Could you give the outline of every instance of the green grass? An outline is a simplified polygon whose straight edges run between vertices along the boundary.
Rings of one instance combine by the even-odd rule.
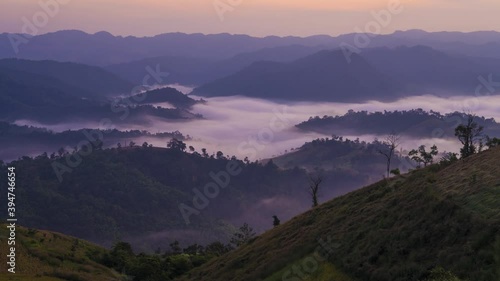
[[[0,255],[0,262],[2,265],[2,273],[0,273],[0,280],[11,281],[58,281],[62,280],[79,281],[104,281],[121,280],[120,275],[108,268],[99,264],[98,261],[107,250],[91,243],[61,234],[52,232],[18,227],[16,229],[16,274],[5,273],[6,255]],[[0,247],[1,253],[6,253],[8,248],[6,237],[8,233],[6,226],[2,224],[0,227]]]
[[[279,280],[283,273],[296,263],[311,255],[319,244],[317,240],[330,238],[338,246],[330,257],[310,276],[310,280],[325,280],[325,276],[344,276],[334,280],[401,281],[419,281],[428,279],[432,269],[440,266],[462,280],[487,281],[500,281],[500,198],[499,194],[500,178],[500,147],[479,154],[446,167],[435,165],[388,180],[384,180],[321,205],[263,234],[250,243],[239,248],[192,271],[179,280],[230,280],[234,281]]]
[[[327,262],[323,262],[318,265],[318,268],[311,273],[306,274],[303,281],[329,281],[333,280],[338,281],[357,281],[344,273],[332,264]],[[298,260],[281,270],[273,274],[263,281],[282,281],[284,274],[288,271],[293,271],[292,266],[297,266],[301,264],[304,260]],[[293,280],[292,278],[287,280]],[[297,275],[293,277],[298,277]]]

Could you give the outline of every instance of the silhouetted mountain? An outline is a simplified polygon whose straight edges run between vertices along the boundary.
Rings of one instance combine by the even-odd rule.
[[[194,90],[192,94],[204,96],[222,96],[241,95],[261,98],[306,101],[358,101],[376,98],[381,99],[393,99],[397,97],[397,86],[374,68],[359,55],[353,54],[349,63],[341,50],[323,51],[289,63],[267,62],[257,62],[232,75],[204,85]]]
[[[74,63],[64,63],[52,61],[38,61],[14,59],[5,59],[0,61],[0,69],[7,73],[9,69],[37,75],[41,77],[49,78],[53,81],[46,83],[60,89],[73,96],[98,99],[103,99],[107,96],[126,94],[130,93],[134,86],[130,82],[126,81],[107,71],[98,67]],[[57,82],[52,80],[59,80]]]
[[[75,94],[80,94],[81,92],[73,87],[66,84],[55,78],[40,75],[11,69],[0,68],[0,119],[14,120],[19,117],[31,114],[34,111],[47,111],[48,114],[53,109],[79,105],[84,107],[91,106],[92,102],[78,98]]]
[[[29,39],[27,43],[19,44],[19,52],[16,54],[9,38],[9,34],[0,34],[0,58],[10,58],[14,57],[40,60],[47,59],[61,61],[69,61],[101,66],[140,60],[146,58],[162,56],[201,57],[215,59],[229,58],[239,53],[250,52],[265,48],[298,44],[309,45],[319,45],[321,41],[313,37],[307,40],[297,37],[283,37],[271,36],[263,38],[252,37],[245,35],[216,34],[212,35],[175,33],[160,34],[152,37],[114,36],[106,32],[101,32],[94,34],[88,34],[84,32],[75,30],[67,30],[35,36]]]
[[[485,44],[491,42],[496,42],[500,43],[500,33],[496,31],[483,31],[465,32],[447,31],[431,32],[427,32],[423,30],[415,29],[404,31],[395,31],[392,35],[397,38],[403,38],[415,40],[423,40],[439,42],[458,42],[477,45]]]
[[[151,68],[154,69],[158,67],[159,70],[164,73],[168,73],[168,76],[162,78],[162,84],[171,84],[178,83],[184,85],[196,85],[202,81],[210,81],[212,76],[218,71],[213,68],[218,63],[212,59],[197,58],[176,56],[163,56],[161,57],[155,57],[124,63],[107,66],[104,68],[124,79],[126,79],[138,85],[142,85],[145,76],[149,73],[147,69]]]
[[[148,91],[126,98],[126,100],[132,100],[138,104],[147,104],[164,103],[168,103],[175,107],[180,108],[184,108],[189,109],[194,105],[198,103],[203,103],[203,100],[195,100],[173,88],[168,87],[164,88],[153,90]]]
[[[442,92],[449,92],[460,91],[460,93],[470,93],[475,91],[477,86],[480,82],[478,79],[479,75],[487,78],[490,74],[500,75],[500,59],[490,59],[486,60],[461,56],[454,56],[423,46],[417,46],[413,47],[405,47],[368,49],[362,52],[362,56],[384,74],[404,84],[407,91],[410,92],[416,91],[419,93],[426,91],[440,90]]]
[[[200,57],[219,60],[229,58],[240,53],[251,52],[266,48],[295,45],[312,46],[324,46],[324,48],[339,48],[342,43],[355,45],[354,38],[360,34],[347,34],[334,37],[325,35],[305,37],[284,37],[270,36],[263,38],[252,37],[245,35],[218,34],[212,35],[173,33],[162,34],[152,37],[114,36],[106,32],[99,32],[95,34],[88,34],[81,31],[67,30],[35,36],[18,45],[19,53],[15,52],[10,40],[14,34],[0,34],[0,58],[20,58],[42,60],[47,59],[61,61],[69,61],[102,66],[140,60],[147,58],[164,56],[179,57]],[[425,45],[443,51],[472,56],[495,57],[500,59],[500,33],[491,31],[463,33],[457,32],[428,32],[416,30],[399,31],[392,34],[372,36],[368,48],[379,47],[387,47]]]
[[[150,58],[145,59],[128,63],[111,65],[104,68],[123,78],[138,84],[143,82],[147,67],[154,67],[158,66],[164,72],[168,72],[169,76],[164,79],[164,84],[177,83],[185,85],[200,85],[234,73],[255,62],[265,60],[265,61],[288,62],[314,53],[322,49],[322,47],[310,47],[298,45],[291,45],[282,47],[266,48],[254,52],[242,53],[228,59],[219,60],[185,57],[174,57],[170,56]]]
[[[291,63],[257,62],[232,75],[211,82],[194,89],[193,94],[208,96],[218,96],[241,95],[272,99],[319,101],[346,101],[387,100],[412,95],[431,94],[444,95],[454,95],[474,92],[480,83],[479,77],[489,80],[489,75],[500,76],[500,59],[489,59],[454,56],[423,46],[409,47],[365,49],[360,55],[352,54],[350,63],[340,50],[332,51],[322,51]]]
[[[68,74],[60,74],[63,78],[67,75],[75,75],[75,77],[68,77],[68,83],[57,78],[57,72],[66,70],[66,67],[53,72],[54,77],[41,74],[24,71],[0,66],[0,120],[11,122],[21,119],[33,120],[42,123],[59,123],[63,121],[86,121],[99,123],[104,117],[119,123],[132,123],[137,122],[145,124],[145,116],[154,116],[167,119],[189,119],[202,117],[183,109],[156,108],[150,105],[140,105],[136,104],[132,106],[112,103],[108,101],[99,101],[105,96],[99,96],[95,100],[91,99],[97,92],[88,92],[98,88],[99,84],[106,84],[107,75],[95,76],[103,73],[98,72],[83,78],[78,76],[79,72],[71,72],[72,67],[68,68]],[[34,71],[42,72],[41,67],[47,62],[30,62],[20,61],[23,68],[34,64]],[[109,84],[120,86],[111,79]],[[82,68],[86,71],[86,66],[77,66],[77,70]],[[58,65],[59,63],[49,62],[48,65],[54,64]],[[110,73],[107,77],[114,77]],[[13,62],[14,67],[19,65]],[[89,84],[84,86],[84,82]],[[123,81],[119,79],[114,81]],[[86,88],[78,88],[81,86]],[[109,85],[106,89],[110,89]]]

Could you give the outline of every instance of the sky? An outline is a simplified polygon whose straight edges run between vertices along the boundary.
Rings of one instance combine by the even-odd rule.
[[[363,31],[373,21],[383,23],[379,33],[391,33],[397,30],[422,29],[429,31],[471,31],[500,29],[500,1],[496,0],[0,0],[0,32],[22,32],[24,26],[31,24],[36,25],[39,34],[68,29],[76,29],[91,33],[105,30],[115,35],[149,36],[171,32],[200,33],[210,34],[219,33],[246,34],[256,36],[279,35],[306,36],[320,34],[335,35]],[[390,20],[382,22],[375,15],[389,15]]]

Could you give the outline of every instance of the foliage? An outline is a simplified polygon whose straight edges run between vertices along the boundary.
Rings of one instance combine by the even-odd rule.
[[[103,258],[101,262],[105,265],[131,277],[133,281],[162,281],[173,280],[192,269],[201,265],[213,258],[225,254],[233,249],[231,246],[222,244],[221,242],[215,242],[211,243],[205,247],[197,244],[190,245],[181,250],[177,241],[171,244],[173,251],[164,253],[148,254],[144,253],[134,254],[130,244],[125,242],[118,242],[113,247]]]
[[[175,138],[173,138],[167,143],[167,147],[172,149],[177,150],[184,152],[186,149],[186,144],[181,140],[179,140]]]
[[[401,175],[401,172],[399,168],[397,168],[392,170],[389,172],[393,175],[397,176]]]
[[[349,112],[343,115],[333,116],[318,116],[312,117],[308,120],[296,125],[297,128],[307,131],[312,131],[330,135],[334,132],[338,134],[364,134],[385,135],[397,132],[403,136],[426,138],[430,136],[439,137],[453,137],[454,135],[456,126],[468,118],[467,114],[460,112],[455,112],[443,114],[433,111],[425,111],[421,109],[413,109],[412,110],[380,111],[374,112],[349,110]],[[492,135],[500,135],[500,124],[496,122],[493,118],[488,118],[476,116],[475,120],[479,125],[484,127],[485,133]]]
[[[189,244],[195,241],[199,243],[207,243],[213,240],[228,241],[232,234],[232,228],[223,219],[241,217],[248,212],[247,204],[255,204],[264,198],[274,197],[279,194],[303,201],[301,208],[296,205],[287,207],[270,206],[268,209],[252,213],[264,217],[269,217],[269,212],[275,213],[279,210],[280,214],[288,218],[308,206],[308,199],[303,197],[303,188],[307,184],[305,171],[299,169],[283,170],[265,166],[258,163],[248,163],[238,160],[233,160],[241,169],[241,173],[231,178],[228,187],[221,189],[217,198],[211,199],[208,206],[199,214],[190,216],[191,224],[187,226],[178,208],[180,203],[193,205],[193,188],[199,188],[202,192],[205,185],[215,181],[210,174],[226,171],[230,159],[216,159],[212,157],[205,157],[172,149],[149,147],[125,147],[119,148],[96,150],[81,159],[81,163],[62,175],[63,182],[59,182],[53,168],[54,163],[66,164],[66,158],[74,159],[76,153],[62,151],[62,155],[56,155],[52,158],[46,155],[35,157],[24,157],[8,164],[23,172],[17,178],[17,185],[24,187],[15,191],[21,199],[16,208],[22,216],[23,224],[29,227],[61,231],[74,236],[107,246],[121,237],[142,237],[147,233],[160,233],[168,230],[173,233],[166,242],[164,238],[143,238],[131,242],[134,247],[138,246],[145,251],[154,251],[159,243],[169,244],[174,240],[178,240],[183,244]],[[6,189],[6,173],[0,173],[0,188]],[[269,221],[264,219],[256,227],[263,229],[269,228]],[[6,209],[1,209],[0,214],[5,215]],[[0,168],[6,170],[5,162]]]
[[[500,138],[494,137],[495,138],[490,138],[488,135],[486,138],[486,146],[488,146],[488,148],[492,148],[495,147],[500,146]]]
[[[452,163],[456,161],[458,161],[458,154],[456,153],[449,152],[445,152],[441,158],[439,163],[442,165],[447,165]]]
[[[430,151],[428,152],[426,151],[426,147],[425,145],[421,145],[418,149],[418,150],[414,149],[409,152],[409,157],[413,160],[418,163],[419,167],[422,163],[423,164],[425,168],[428,164],[432,164],[436,155],[438,155],[438,150],[436,145],[432,146]]]
[[[252,227],[251,227],[246,223],[244,223],[239,229],[238,231],[234,233],[232,239],[231,237],[230,243],[234,245],[236,247],[238,247],[247,243],[256,235]]]

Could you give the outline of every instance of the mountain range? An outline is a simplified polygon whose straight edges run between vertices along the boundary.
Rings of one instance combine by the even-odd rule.
[[[348,58],[343,50],[322,51],[290,62],[255,62],[236,73],[205,84],[195,89],[192,94],[204,96],[227,96],[240,95],[261,98],[284,100],[312,101],[355,102],[371,100],[388,101],[411,95],[433,94],[447,96],[473,93],[481,84],[480,76],[484,79],[497,79],[500,75],[500,65],[497,59],[487,60],[450,55],[425,46],[367,49],[360,54],[352,53]]]
[[[165,56],[188,57],[198,57],[214,59],[220,59],[229,58],[240,53],[256,51],[260,49],[292,45],[315,46],[324,46],[324,48],[339,48],[342,43],[353,45],[357,36],[369,36],[365,34],[347,34],[334,37],[326,35],[319,35],[301,38],[292,36],[284,37],[270,36],[261,38],[244,35],[218,34],[206,35],[200,34],[169,33],[157,35],[152,37],[116,36],[104,31],[93,34],[89,34],[78,30],[66,30],[34,36],[26,36],[22,34],[0,34],[0,58],[47,59],[61,61],[68,61],[101,66],[128,62],[153,57]],[[460,32],[427,32],[420,30],[407,30],[385,35],[370,34],[370,47],[389,46],[387,47],[425,45],[440,50],[464,55],[500,58],[500,33],[492,31],[484,31],[464,33]],[[26,39],[19,43],[15,36],[22,36]],[[17,53],[11,42],[17,47]]]

